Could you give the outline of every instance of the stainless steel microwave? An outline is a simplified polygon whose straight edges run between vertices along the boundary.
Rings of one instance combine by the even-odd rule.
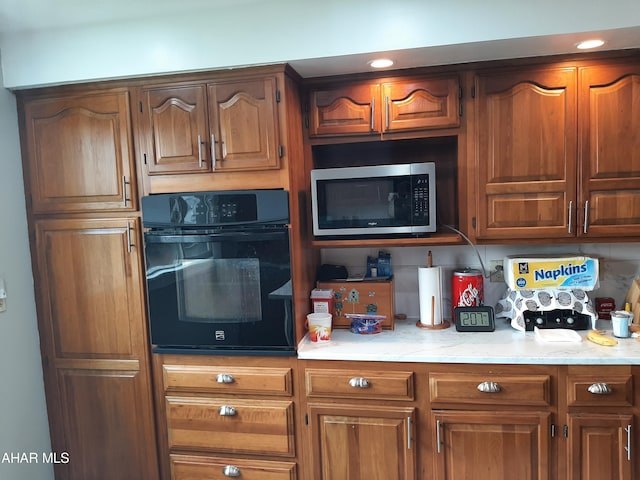
[[[327,238],[345,238],[364,235],[369,236],[423,235],[436,231],[436,192],[435,163],[421,163],[318,169],[311,170],[311,179],[313,230],[313,236]]]

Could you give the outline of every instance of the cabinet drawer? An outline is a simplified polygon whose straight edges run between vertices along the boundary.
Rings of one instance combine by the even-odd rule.
[[[601,376],[593,375],[569,375],[567,378],[567,403],[569,407],[582,406],[633,406],[633,380],[631,375],[612,375],[606,374]]]
[[[260,461],[261,460],[220,458],[189,455],[170,455],[172,480],[192,480],[196,479],[223,480],[236,476],[244,480],[296,480],[296,464],[288,462]]]
[[[169,448],[179,449],[292,456],[294,455],[294,436],[293,403],[288,401],[246,400],[233,398],[165,397]]]
[[[429,383],[431,402],[435,404],[452,404],[505,405],[516,405],[549,406],[551,402],[550,386],[551,382],[550,376],[544,375],[463,374],[430,373],[429,378]]]
[[[367,398],[374,399],[401,400],[414,400],[414,372],[394,371],[341,370],[319,369],[305,369],[305,380],[307,396],[313,397]]]
[[[164,364],[163,369],[163,383],[166,392],[175,392],[179,391],[190,392],[243,394],[260,395],[283,395],[290,396],[292,392],[292,373],[290,368],[244,367],[224,366],[180,365]]]

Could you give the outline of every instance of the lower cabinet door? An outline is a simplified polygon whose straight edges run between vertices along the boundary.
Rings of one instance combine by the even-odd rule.
[[[568,480],[598,479],[617,480],[632,480],[632,456],[631,445],[633,418],[631,414],[568,414],[568,431],[567,456]]]
[[[435,429],[435,479],[442,480],[546,480],[550,478],[549,447],[550,414],[546,412],[530,412],[524,413],[510,412],[462,411],[433,411],[432,421]]]
[[[415,409],[411,407],[390,407],[363,405],[359,406],[341,405],[310,404],[309,409],[313,470],[311,477],[316,480],[412,480],[416,478]]]
[[[152,416],[150,410],[151,401],[147,390],[148,378],[140,362],[133,360],[72,360],[58,360],[57,376],[61,407],[52,423],[55,427],[54,445],[63,445],[64,453],[57,452],[63,457],[61,462],[55,462],[56,478],[68,480],[158,478],[158,470]],[[65,439],[63,444],[58,443],[60,438]]]
[[[297,480],[296,465],[291,462],[287,462],[211,457],[191,455],[170,455],[172,480],[225,480],[231,478],[240,478],[244,480]]]

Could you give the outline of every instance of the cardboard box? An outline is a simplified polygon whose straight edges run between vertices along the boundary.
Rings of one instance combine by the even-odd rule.
[[[587,291],[594,290],[599,284],[599,266],[597,258],[583,256],[512,256],[504,258],[503,264],[506,284],[513,290],[536,289],[579,289]]]

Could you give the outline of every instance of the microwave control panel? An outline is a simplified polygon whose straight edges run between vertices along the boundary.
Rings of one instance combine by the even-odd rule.
[[[413,193],[413,210],[414,224],[421,224],[420,220],[423,219],[429,220],[429,174],[419,175],[414,177],[414,184],[412,189]]]

